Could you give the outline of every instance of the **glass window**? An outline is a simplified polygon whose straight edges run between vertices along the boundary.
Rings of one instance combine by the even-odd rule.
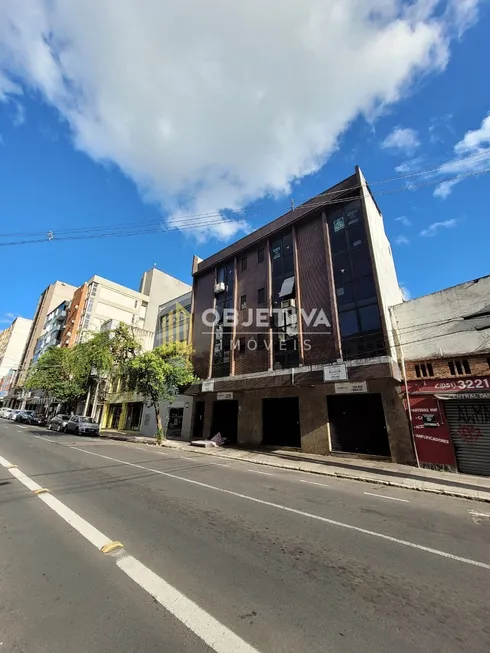
[[[364,226],[360,221],[358,221],[349,226],[348,231],[349,244],[351,249],[354,249],[363,245],[367,244],[366,241]]]
[[[353,278],[355,279],[372,274],[372,269],[371,260],[368,248],[363,247],[353,251],[352,254]]]
[[[337,302],[337,306],[342,307],[354,303],[354,297],[353,286],[352,281],[341,286],[337,286],[336,290]]]
[[[217,283],[220,283],[225,281],[225,269],[224,267],[220,267],[217,271]]]
[[[333,268],[334,272],[335,282],[337,286],[342,285],[347,281],[350,281],[352,277],[351,272],[351,268],[350,259],[348,255],[342,255],[333,259]]]
[[[280,258],[282,253],[282,249],[281,240],[279,239],[280,240],[273,241],[271,249],[272,259],[272,260],[276,260]]]
[[[376,299],[377,297],[376,289],[374,279],[372,276],[367,276],[356,280],[354,283],[354,289],[356,301],[360,302],[372,299]]]
[[[361,328],[363,332],[367,331],[378,330],[381,328],[381,323],[379,311],[377,304],[366,306],[359,309],[360,320],[361,322]]]
[[[243,257],[241,260],[241,270],[243,271],[247,270],[247,257]]]
[[[264,305],[266,302],[265,288],[261,288],[259,289],[258,290],[258,304],[260,305]]]
[[[264,262],[265,258],[265,252],[264,248],[260,248],[257,253],[257,259],[258,263],[260,263]]]
[[[289,232],[284,235],[282,240],[283,252],[282,251],[283,256],[289,256],[293,254],[293,241],[292,232]]]
[[[240,299],[240,309],[246,309],[247,305],[247,300],[246,295],[242,295]]]
[[[294,295],[295,287],[295,277],[293,276],[285,279],[282,284],[281,289],[278,296],[282,299],[286,299]]]
[[[358,333],[359,331],[357,312],[356,310],[351,310],[347,311],[341,312],[340,311],[339,316],[341,333],[343,337],[347,337]]]

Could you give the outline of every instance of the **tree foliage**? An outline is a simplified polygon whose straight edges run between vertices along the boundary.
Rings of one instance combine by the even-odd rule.
[[[26,389],[31,390],[43,390],[49,398],[55,398],[61,403],[72,403],[82,396],[86,391],[86,386],[81,379],[74,376],[73,371],[73,351],[66,349],[52,347],[42,355],[34,366],[29,371],[25,385]]]
[[[184,343],[176,342],[161,345],[153,350],[142,354],[132,359],[129,365],[129,376],[132,387],[149,403],[153,405],[156,417],[158,431],[163,434],[163,427],[159,407],[161,401],[172,403],[178,394],[195,380],[190,356],[192,350]]]

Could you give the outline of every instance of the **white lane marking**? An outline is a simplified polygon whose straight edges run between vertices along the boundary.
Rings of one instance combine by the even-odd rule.
[[[156,451],[152,450],[151,453],[156,453],[160,455],[168,456],[171,454],[164,452],[156,450],[158,451]],[[141,451],[145,451],[145,452],[149,453],[149,450],[141,447],[130,447],[136,449],[137,449]]]
[[[213,462],[207,461],[206,465],[207,464],[216,466],[229,467],[229,465],[228,464]]]
[[[17,428],[24,429],[28,429],[28,427],[26,426],[20,426]]]
[[[218,653],[228,653],[232,651],[238,653],[252,653],[257,651],[225,626],[176,589],[161,578],[132,556],[128,555],[118,557],[116,561],[117,566],[123,571],[136,583],[152,596],[167,610],[176,617],[190,630],[211,648]]]
[[[179,458],[183,460],[193,461],[197,461],[197,459],[195,458],[180,456]]]
[[[490,570],[490,564],[467,558],[462,557],[436,549],[397,538],[349,524],[341,522],[286,506],[267,501],[232,491],[171,473],[146,467],[138,464],[125,461],[94,452],[81,449],[77,447],[71,447],[86,454],[99,457],[123,464],[155,473],[173,479],[247,500],[262,505],[264,505],[312,519],[335,526],[374,537],[397,544],[436,555],[441,557],[450,559],[474,566]]]
[[[46,440],[52,443],[56,443],[56,441],[51,439],[44,436],[34,435],[33,437],[44,440]]]
[[[307,483],[305,484],[310,484],[318,486],[326,487],[330,487],[330,485],[322,483],[316,482],[300,479],[300,482]]]
[[[271,473],[257,470],[251,469],[246,470],[253,473],[255,473],[265,475],[273,476],[275,474]]]
[[[132,556],[124,553],[119,552],[116,558],[116,564],[124,573],[159,602],[164,608],[172,614],[213,650],[217,653],[260,653],[220,622]],[[105,545],[112,540],[101,532],[80,516],[50,494],[39,494],[39,498],[86,539],[100,550]],[[39,485],[22,473],[18,468],[8,470],[14,476],[30,489],[40,489]],[[0,464],[6,467],[10,466],[10,462],[0,456]]]
[[[477,517],[485,517],[490,518],[490,513],[485,513],[474,511],[469,511],[470,514]]]
[[[364,492],[365,496],[366,495],[387,499],[402,502],[409,502],[409,500],[393,497],[392,497],[385,495],[381,495],[373,493],[368,492]]]

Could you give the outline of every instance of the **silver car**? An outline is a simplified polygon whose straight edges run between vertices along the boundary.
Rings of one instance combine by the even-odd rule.
[[[66,425],[70,418],[70,414],[57,414],[51,419],[49,421],[47,426],[48,430],[52,430],[60,432],[65,430]]]
[[[92,417],[76,415],[72,415],[68,421],[64,429],[65,433],[83,434],[92,435],[99,435],[99,425]]]

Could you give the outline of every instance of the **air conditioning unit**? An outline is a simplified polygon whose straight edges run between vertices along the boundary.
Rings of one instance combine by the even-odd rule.
[[[281,308],[284,309],[288,308],[292,308],[296,307],[296,301],[293,297],[292,299],[285,300],[281,302]]]
[[[225,291],[225,284],[224,282],[220,282],[216,284],[215,285],[214,290],[214,294],[218,294]]]
[[[71,331],[67,331],[69,332],[66,332],[66,337],[70,337],[72,332]]]
[[[287,336],[285,332],[280,332],[282,333],[278,333],[278,341],[281,342],[285,342],[287,340]]]
[[[79,307],[78,303],[76,306],[75,304],[75,309],[78,309]]]

